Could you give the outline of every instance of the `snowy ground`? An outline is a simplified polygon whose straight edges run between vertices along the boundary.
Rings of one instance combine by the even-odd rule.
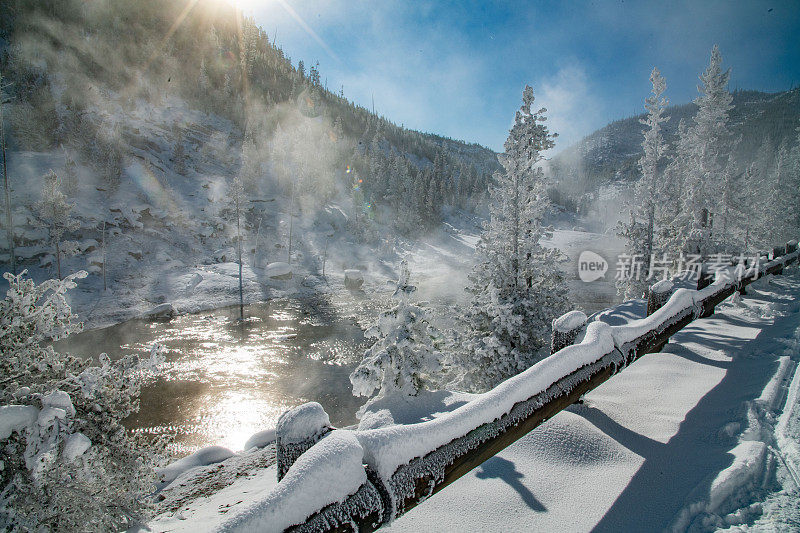
[[[726,527],[742,530],[786,531],[799,527],[800,507],[795,475],[800,459],[797,444],[800,433],[800,409],[796,392],[800,378],[795,377],[789,404],[783,408],[783,446],[774,431],[799,354],[797,344],[800,333],[800,278],[795,267],[793,275],[757,283],[740,303],[722,305],[713,317],[695,322],[676,335],[662,353],[648,355],[586,396],[586,403],[563,412],[460,480],[397,520],[390,531],[428,530],[465,531],[484,529],[488,523],[497,531],[539,530],[544,531],[654,531],[666,529],[702,531]],[[774,404],[760,399],[765,388],[775,388]],[[792,363],[780,373],[779,357],[788,355]]]
[[[797,529],[800,518],[797,475],[800,464],[800,373],[794,373],[800,356],[800,274],[794,266],[790,275],[763,280],[749,287],[746,298],[722,304],[713,317],[696,321],[675,336],[661,353],[647,355],[588,395],[585,404],[571,407],[390,525],[392,531],[467,531],[492,529],[498,531],[629,531],[680,530],[785,531]],[[225,518],[228,511],[275,486],[274,468],[253,469],[244,465],[269,462],[270,449],[246,453],[219,464],[190,470],[164,493],[163,514],[152,525],[155,531],[209,530]],[[379,405],[390,409],[396,422],[412,423],[459,406],[470,397],[440,391],[425,398],[424,408],[407,405]],[[622,321],[640,312],[642,305],[626,305],[602,318],[608,321]],[[209,489],[211,470],[238,481],[219,491]]]

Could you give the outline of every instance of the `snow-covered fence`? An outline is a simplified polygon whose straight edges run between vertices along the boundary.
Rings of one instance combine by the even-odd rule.
[[[772,260],[748,270],[743,264],[717,272],[713,283],[698,290],[657,288],[658,297],[670,296],[647,317],[616,327],[597,320],[577,327],[579,315],[564,318],[562,325],[568,344],[535,365],[449,413],[422,423],[390,426],[360,431],[330,430],[327,417],[317,403],[287,412],[278,432],[304,441],[319,440],[298,457],[284,460],[287,469],[284,477],[271,493],[259,496],[222,526],[221,531],[373,531],[401,515],[496,454],[645,354],[659,351],[670,337],[694,320],[710,313],[726,298],[763,276],[782,271],[785,266],[798,260],[799,252],[787,244],[781,255],[774,255]]]
[[[662,280],[649,287],[647,298],[647,307],[646,312],[647,316],[651,315],[665,304],[669,299],[673,290],[673,283],[668,280]]]
[[[551,350],[551,354],[555,353],[565,347],[574,343],[578,335],[584,328],[588,319],[583,312],[575,310],[567,313],[558,318],[554,319],[552,323]]]
[[[315,402],[310,402],[294,408],[282,414],[276,425],[276,449],[277,475],[279,482],[286,473],[299,457],[333,429],[330,424],[329,416],[320,404]]]

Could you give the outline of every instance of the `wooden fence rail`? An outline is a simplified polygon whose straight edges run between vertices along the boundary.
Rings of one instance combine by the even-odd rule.
[[[609,326],[604,323],[569,320],[580,332],[568,332],[552,342],[563,344],[566,338],[570,343],[533,367],[499,385],[494,389],[452,412],[449,420],[442,421],[442,429],[462,413],[466,416],[480,407],[479,402],[490,406],[495,397],[519,389],[518,385],[539,377],[562,362],[578,360],[585,363],[557,377],[528,397],[515,403],[499,417],[476,423],[475,427],[407,461],[396,460],[397,468],[385,457],[391,457],[391,445],[378,439],[386,436],[379,430],[348,432],[354,434],[363,447],[366,478],[358,491],[351,495],[329,496],[332,503],[308,513],[304,522],[288,526],[286,531],[373,531],[411,509],[501,451],[645,354],[660,351],[673,335],[695,319],[713,314],[715,307],[728,297],[764,276],[781,273],[785,266],[798,261],[797,243],[793,241],[773,251],[773,259],[763,264],[751,265],[748,272],[741,266],[729,269],[712,283],[698,290],[678,289],[666,300],[662,294],[653,296],[658,302],[648,306],[648,317],[622,326]],[[433,421],[391,429],[400,441],[414,442],[425,439],[424,433],[414,433]],[[318,427],[312,431],[309,440],[324,442],[327,437],[319,438],[320,433],[332,434],[329,427]],[[665,292],[663,283],[657,292]],[[287,476],[293,475],[290,467]]]

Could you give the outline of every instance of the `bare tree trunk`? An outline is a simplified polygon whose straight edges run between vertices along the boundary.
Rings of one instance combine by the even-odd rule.
[[[103,290],[107,291],[106,265],[106,223],[107,222],[103,221],[102,230],[102,268],[103,286]]]
[[[293,215],[294,193],[295,188],[294,181],[292,183],[290,199],[289,214],[289,232],[288,239],[287,264],[291,264],[292,237],[293,227]]]
[[[60,255],[60,241],[57,240],[55,243],[56,254],[57,274],[59,280],[63,279],[62,278],[61,274]]]
[[[0,144],[2,148],[4,187],[6,218],[6,231],[9,250],[12,274],[16,275],[16,262],[14,238],[12,213],[11,210],[10,191],[8,179],[8,175],[6,157],[6,142],[4,132],[3,102],[0,99]],[[0,98],[2,98],[1,94],[2,84],[2,76],[0,76]]]
[[[238,256],[239,284],[240,318],[243,322],[243,292],[242,269],[242,243],[240,225],[240,215],[239,202],[237,198],[236,206],[237,216],[237,228]]]
[[[253,257],[252,268],[255,268],[256,264],[257,251],[259,243],[260,231],[260,227],[262,223],[262,218],[259,218],[259,222],[258,224],[255,242],[253,254]]]
[[[325,269],[327,256],[327,252],[329,239],[326,236],[326,239],[323,257],[322,269],[322,273],[323,279],[325,276]]]

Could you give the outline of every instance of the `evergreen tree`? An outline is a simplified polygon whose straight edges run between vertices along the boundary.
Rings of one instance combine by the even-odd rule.
[[[650,77],[652,88],[652,95],[645,99],[645,107],[648,112],[646,119],[640,119],[640,123],[647,127],[642,144],[644,153],[639,161],[641,176],[635,187],[634,201],[630,224],[623,225],[619,234],[626,240],[626,252],[633,257],[640,257],[642,264],[641,274],[632,271],[631,276],[624,276],[618,284],[619,291],[627,298],[642,296],[646,290],[651,276],[651,262],[656,251],[655,244],[655,230],[656,214],[661,204],[662,197],[660,184],[662,180],[659,171],[659,164],[666,151],[666,147],[662,133],[662,124],[670,117],[664,117],[663,112],[668,102],[663,96],[667,84],[657,68],[653,68]]]
[[[464,352],[462,384],[471,389],[486,389],[527,368],[544,355],[543,347],[548,346],[552,319],[566,312],[569,307],[566,282],[558,266],[563,256],[559,250],[542,246],[539,241],[552,236],[552,228],[542,226],[544,215],[549,206],[543,172],[536,164],[542,159],[542,152],[554,146],[553,137],[544,123],[546,110],[532,111],[534,101],[533,90],[527,85],[523,94],[523,104],[516,114],[515,121],[504,146],[505,152],[501,159],[505,172],[495,174],[495,183],[490,190],[490,218],[485,224],[477,249],[478,261],[470,276],[469,292],[474,296],[466,315],[470,330]]]
[[[689,254],[699,254],[704,257],[716,251],[713,218],[721,196],[723,176],[728,154],[728,121],[732,98],[726,87],[730,77],[730,70],[723,71],[721,65],[723,59],[716,44],[712,50],[709,65],[700,77],[702,85],[697,88],[701,95],[694,100],[698,108],[689,134],[693,147],[684,181],[682,210],[678,218],[678,239],[679,251]]]
[[[410,283],[410,273],[406,260],[401,263],[401,272],[393,298],[397,301],[397,305],[382,314],[378,320],[366,333],[367,337],[376,338],[375,342],[366,352],[363,360],[350,376],[354,396],[374,397],[370,402],[396,393],[405,396],[415,396],[423,389],[435,383],[437,375],[441,368],[437,349],[435,345],[436,332],[429,323],[428,312],[423,306],[409,302],[409,296],[415,289]]]
[[[62,279],[61,270],[61,253],[71,253],[74,249],[74,243],[68,241],[64,242],[63,237],[65,233],[76,231],[79,227],[79,222],[71,216],[71,212],[74,207],[74,203],[68,202],[66,196],[61,190],[60,178],[51,169],[44,178],[44,184],[40,200],[34,206],[37,219],[35,224],[48,230],[48,241],[54,248],[58,279]]]

